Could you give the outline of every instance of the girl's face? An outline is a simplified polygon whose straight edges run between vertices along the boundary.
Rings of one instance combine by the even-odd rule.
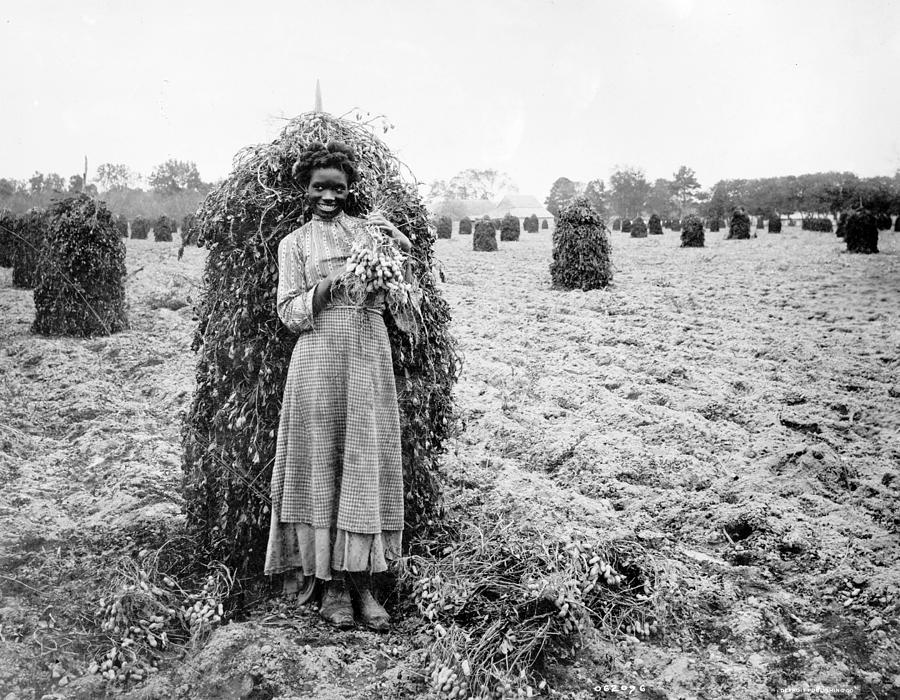
[[[314,213],[324,219],[329,219],[334,217],[342,211],[345,205],[349,190],[347,174],[336,168],[320,168],[312,171],[307,190],[307,196]]]

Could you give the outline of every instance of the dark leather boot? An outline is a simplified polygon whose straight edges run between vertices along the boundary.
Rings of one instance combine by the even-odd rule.
[[[367,628],[379,632],[387,631],[390,626],[390,617],[384,608],[374,597],[371,591],[369,574],[352,574],[352,582],[359,606],[361,619]]]
[[[354,618],[352,602],[349,589],[344,579],[327,581],[320,607],[320,616],[331,624],[340,629],[348,629],[354,627]]]

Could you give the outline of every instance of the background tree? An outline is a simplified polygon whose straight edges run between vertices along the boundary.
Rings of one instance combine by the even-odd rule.
[[[48,173],[44,180],[44,188],[51,192],[66,192],[66,181],[57,173]]]
[[[151,187],[155,192],[173,194],[185,191],[191,191],[200,192],[203,188],[203,183],[200,177],[196,164],[192,162],[170,159],[154,168],[148,180]]]
[[[550,192],[545,201],[545,207],[554,217],[558,217],[560,210],[571,202],[577,195],[578,188],[577,183],[565,177],[560,177],[552,184]]]
[[[45,178],[43,174],[36,171],[29,179],[29,190],[32,195],[40,194],[43,191]]]
[[[620,215],[626,218],[630,218],[641,213],[651,189],[651,185],[647,180],[642,169],[629,166],[617,168],[610,178],[611,200],[614,210]]]
[[[583,195],[587,200],[590,206],[601,216],[605,216],[607,209],[607,198],[608,194],[606,191],[605,184],[602,179],[595,179],[588,182],[584,189]]]
[[[676,209],[673,199],[671,186],[671,182],[662,178],[658,178],[654,183],[649,193],[645,204],[647,209],[652,213],[668,218],[674,213]]]
[[[425,200],[431,205],[444,200],[461,199],[479,199],[492,201],[500,199],[505,193],[518,192],[518,187],[508,174],[494,169],[467,169],[458,173],[448,181],[438,180],[432,182],[425,195]]]
[[[107,192],[127,189],[133,186],[137,179],[137,174],[132,171],[125,164],[119,164],[105,163],[98,166],[96,179],[99,186],[102,191]]]
[[[675,197],[679,204],[679,217],[683,217],[689,205],[695,201],[695,195],[700,189],[700,185],[696,178],[694,170],[684,165],[682,165],[674,175],[670,184],[671,194]]]

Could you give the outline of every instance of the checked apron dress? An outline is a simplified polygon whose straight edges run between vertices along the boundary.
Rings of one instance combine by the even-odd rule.
[[[313,318],[312,301],[315,284],[333,271],[343,270],[353,242],[365,234],[361,221],[342,213],[330,220],[315,218],[283,239],[279,246],[278,314],[284,324],[299,335],[291,357],[283,398],[271,484],[271,520],[265,567],[265,574],[297,571],[329,581],[335,571],[385,571],[389,560],[400,556],[404,520],[399,416],[389,340],[382,315],[383,300],[363,309],[336,299]]]

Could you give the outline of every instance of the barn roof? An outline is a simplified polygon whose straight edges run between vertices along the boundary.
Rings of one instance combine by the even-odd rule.
[[[554,217],[534,196],[526,194],[507,194],[488,215],[492,218],[501,218],[508,213],[519,218],[525,218],[534,215],[539,219],[550,218]]]

